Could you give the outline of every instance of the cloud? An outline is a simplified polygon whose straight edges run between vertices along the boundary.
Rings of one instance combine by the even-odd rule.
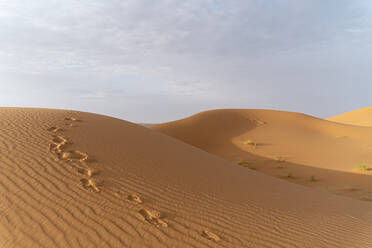
[[[85,93],[78,96],[81,98],[92,98],[90,99],[94,98],[92,99],[96,98],[101,99],[101,98],[105,98],[108,96],[103,92],[87,92],[89,93]]]
[[[130,104],[134,108],[133,97],[161,102],[163,111],[173,112],[166,119],[173,119],[177,110],[168,111],[172,106],[182,108],[187,112],[198,111],[197,105],[190,106],[190,101],[210,108],[233,105],[239,107],[281,107],[323,115],[330,114],[319,105],[329,101],[337,102],[345,93],[338,90],[324,94],[322,88],[331,89],[335,85],[346,87],[348,83],[362,80],[358,75],[363,75],[366,82],[372,75],[364,69],[368,63],[371,40],[371,5],[369,1],[329,0],[301,1],[289,0],[267,1],[243,0],[224,1],[220,0],[160,0],[156,1],[146,0],[108,1],[88,0],[78,1],[36,0],[31,2],[24,0],[0,0],[0,72],[9,84],[23,86],[29,84],[44,88],[52,94],[66,94],[66,98],[80,96],[86,101],[99,100],[110,98],[112,105],[106,107],[105,113],[112,114],[128,119],[149,122],[157,118],[148,100],[148,120],[133,112],[128,117],[113,104]],[[118,94],[108,98],[108,91],[125,92],[121,98]],[[86,105],[86,110],[94,111],[96,104]],[[320,99],[318,105],[310,102],[315,98]],[[365,93],[354,90],[355,95]],[[75,106],[68,107],[80,108],[77,101]],[[63,108],[63,103],[54,103]],[[343,104],[339,109],[349,107]]]

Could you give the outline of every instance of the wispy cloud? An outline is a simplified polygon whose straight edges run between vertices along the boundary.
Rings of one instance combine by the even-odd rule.
[[[350,81],[357,85],[372,79],[372,74],[365,69],[370,62],[371,32],[367,32],[372,24],[370,0],[331,0],[299,1],[288,0],[270,1],[240,0],[229,1],[215,0],[191,0],[187,1],[171,0],[136,0],[118,1],[114,0],[52,1],[0,0],[0,74],[7,80],[4,84],[23,86],[29,84],[39,87],[45,87],[49,94],[65,94],[65,98],[81,96],[82,104],[76,101],[74,106],[65,106],[71,108],[83,107],[89,111],[96,111],[93,100],[109,99],[104,112],[128,119],[147,122],[160,120],[154,109],[173,113],[160,118],[165,119],[178,118],[176,107],[187,113],[206,108],[221,107],[225,106],[283,108],[326,115],[331,112],[320,105],[327,103],[338,111],[348,108],[348,104],[338,104],[346,91],[359,97],[366,92],[348,88]],[[130,105],[135,109],[131,96],[146,102],[146,118],[136,112],[123,107],[123,112],[115,105]],[[119,92],[125,91],[124,97],[108,95],[107,89]],[[57,106],[64,107],[64,103],[51,101],[49,107]],[[337,89],[324,96],[324,89],[330,89],[337,84]],[[4,105],[10,104],[8,100],[0,103]],[[72,90],[73,94],[67,93],[65,89]],[[372,85],[364,86],[372,91]],[[318,104],[312,102],[316,97]]]

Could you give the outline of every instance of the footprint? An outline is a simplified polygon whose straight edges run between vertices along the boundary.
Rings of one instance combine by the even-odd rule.
[[[152,224],[158,227],[168,227],[168,224],[164,221],[162,220],[159,212],[157,211],[150,211],[146,209],[141,209],[139,212],[144,219],[151,224]]]
[[[77,121],[77,119],[73,117],[67,117],[63,120],[68,121]]]
[[[62,131],[64,130],[58,127],[51,127],[47,129],[47,131],[54,132],[55,133],[61,131]]]
[[[217,242],[221,240],[219,236],[207,230],[203,230],[202,232],[202,236],[210,240]]]
[[[81,152],[77,150],[71,150],[69,151],[62,151],[60,159],[61,158],[62,160],[73,161],[78,161],[82,162],[88,159],[88,155],[85,153]]]
[[[67,126],[74,127],[78,127],[78,125],[72,123],[75,122],[82,122],[82,120],[77,119],[73,117],[67,117],[63,120],[68,121],[64,124]]]
[[[139,196],[132,194],[130,195],[128,195],[127,199],[130,201],[134,202],[138,204],[141,204],[143,202],[141,198]]]
[[[81,174],[85,175],[89,177],[92,177],[97,175],[101,173],[100,172],[99,170],[95,170],[90,168],[78,168],[78,172]]]
[[[74,122],[82,122],[82,120],[72,117],[67,117],[63,120],[67,121]]]
[[[53,143],[58,144],[56,145],[61,144],[65,144],[67,143],[67,139],[61,136],[53,136],[53,140],[52,138]]]
[[[52,143],[50,145],[50,151],[58,155],[58,156],[62,153],[63,147],[64,146],[67,144],[68,144],[68,140],[65,138],[61,136],[58,136],[54,135],[52,141]]]
[[[83,178],[81,179],[80,180],[82,184],[85,189],[91,189],[98,193],[99,192],[100,192],[99,186],[101,186],[103,185],[103,181],[98,181],[92,178],[89,179]]]
[[[67,144],[72,144],[72,142],[70,142],[65,138],[61,136],[55,136],[57,135],[53,136],[52,142],[50,145],[50,151],[58,155],[59,159],[70,161],[78,161],[82,162],[88,159],[88,155],[85,153],[81,152],[77,150],[64,151]]]
[[[253,122],[254,122],[258,125],[261,126],[259,125],[263,125],[267,123],[258,119],[254,119]]]
[[[65,123],[66,126],[74,127],[78,127],[79,126],[71,123]]]
[[[92,190],[96,192],[100,192],[99,186],[103,185],[103,181],[99,181],[92,177],[99,174],[101,172],[90,168],[83,168],[84,163],[88,158],[88,154],[82,152],[77,150],[72,150],[66,151],[66,144],[72,144],[68,139],[62,136],[53,135],[52,141],[49,148],[51,152],[57,155],[58,159],[67,161],[76,163],[72,163],[74,168],[78,170],[78,172],[88,177],[80,179],[83,187],[88,190]],[[59,128],[56,127],[52,127],[47,130],[54,132]],[[78,121],[74,118],[66,118],[65,120]]]

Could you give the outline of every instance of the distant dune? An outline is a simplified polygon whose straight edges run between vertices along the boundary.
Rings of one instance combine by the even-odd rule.
[[[371,204],[317,191],[268,176],[239,166],[170,137],[138,125],[117,119],[83,112],[43,109],[0,108],[0,198],[0,247],[263,247],[364,247],[372,247],[372,219]],[[260,111],[214,111],[179,122],[184,128],[199,125],[178,134],[191,136],[190,141],[201,142],[199,147],[208,146],[212,152],[230,148],[226,154],[246,149],[239,143],[249,137],[259,142],[257,150],[272,145],[262,138],[271,136],[265,132],[265,125],[271,127],[266,131],[274,133],[275,129],[285,137],[290,127],[296,130],[296,134],[311,139],[312,135],[322,135],[331,139],[327,126],[334,127],[334,136],[348,129],[352,141],[368,139],[362,136],[370,131],[341,126],[298,114]],[[244,136],[246,132],[262,129],[263,133],[257,132]],[[294,123],[302,121],[303,126],[296,129]],[[232,138],[231,144],[226,144],[227,138]],[[340,169],[348,169],[345,162]],[[192,135],[196,130],[198,135]]]
[[[372,127],[372,107],[366,107],[368,108],[364,108],[345,113],[340,115],[328,118],[326,119],[328,120],[341,123],[353,125],[364,126]]]
[[[372,128],[352,126],[336,123],[302,114],[289,112],[266,110],[217,110],[204,112],[182,120],[151,126],[150,128],[162,132],[215,155],[254,170],[295,183],[319,189],[328,192],[347,196],[363,200],[372,200],[372,185],[371,181],[372,169]]]

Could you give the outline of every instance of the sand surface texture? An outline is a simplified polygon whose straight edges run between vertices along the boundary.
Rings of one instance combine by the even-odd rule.
[[[166,135],[122,120],[93,114],[70,111],[39,109],[0,108],[0,247],[276,247],[348,247],[372,247],[372,212],[370,203],[333,195],[284,181],[237,165]],[[209,144],[215,152],[224,147],[235,147],[239,150],[249,149],[238,143],[247,138],[242,123],[230,133],[237,121],[244,121],[250,131],[270,124],[271,119],[263,119],[266,115],[286,123],[292,123],[293,130],[298,118],[313,121],[295,131],[297,135],[305,135],[314,129],[331,141],[322,125],[334,126],[334,140],[346,127],[295,114],[287,120],[267,112],[250,119],[251,113],[233,111],[207,122],[209,129],[199,132],[200,140],[204,137],[217,137],[213,140],[206,139],[199,147]],[[366,130],[349,128],[352,142],[367,140]],[[347,163],[340,165],[340,170],[348,170]],[[279,126],[277,134],[286,137]],[[268,141],[262,140],[262,144],[269,146]],[[229,116],[233,118],[227,122],[223,121]],[[231,141],[228,145],[225,139],[230,137]],[[180,133],[193,134],[187,130]],[[259,140],[258,132],[253,138]],[[351,146],[344,149],[355,149]]]

